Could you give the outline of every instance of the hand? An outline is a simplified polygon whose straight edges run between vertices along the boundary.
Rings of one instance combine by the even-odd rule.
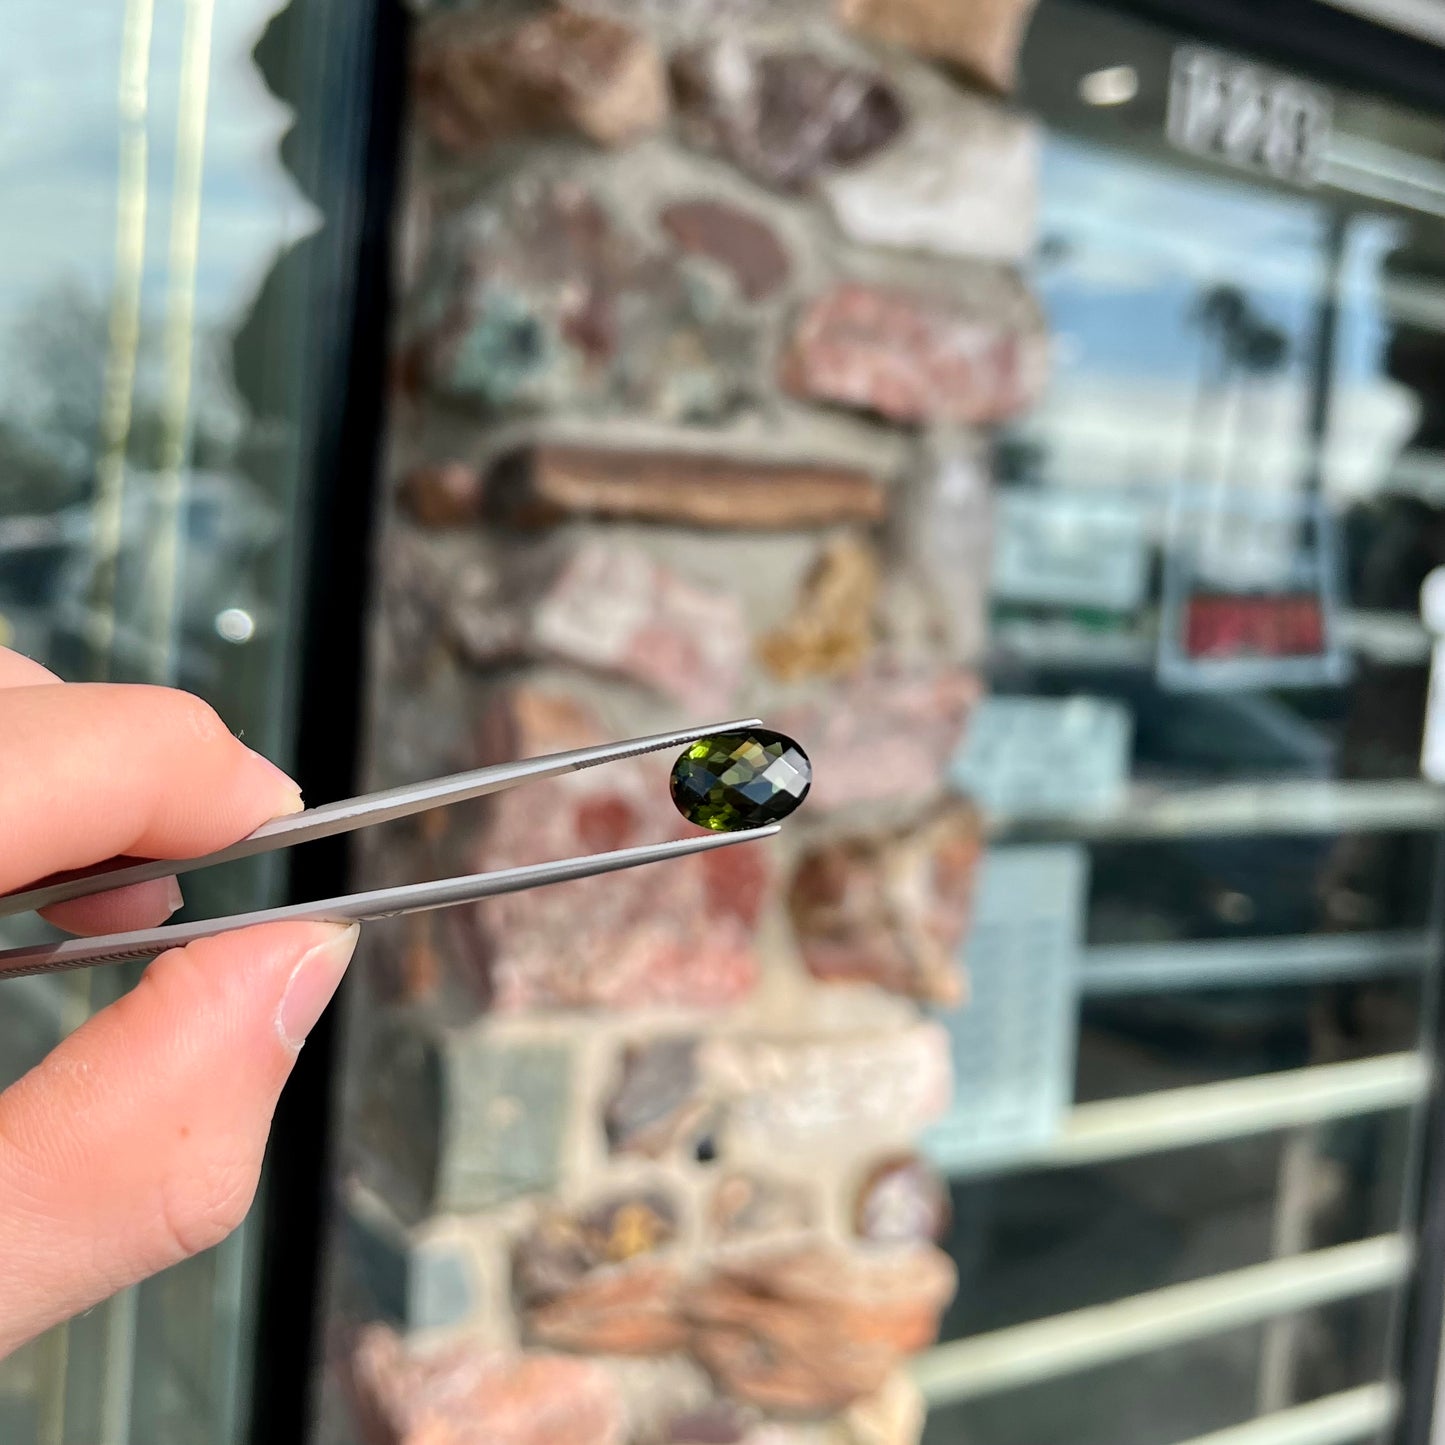
[[[340,982],[356,940],[354,925],[272,924],[205,940],[157,957],[134,990],[87,1021],[0,1097],[0,1355],[118,1290],[221,1241],[243,1218],[253,1198],[273,1108],[301,1045]],[[235,740],[208,705],[170,689],[111,685],[66,685],[26,658],[0,649],[0,892],[120,854],[179,859],[233,843],[267,819],[302,807],[298,788],[280,770]],[[70,932],[95,933],[153,926],[180,906],[177,883],[171,878],[54,906],[46,916]]]

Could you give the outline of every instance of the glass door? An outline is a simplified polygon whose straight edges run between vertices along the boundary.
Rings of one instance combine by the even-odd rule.
[[[1439,118],[1334,89],[1091,5],[1044,0],[1024,51],[1022,99],[1044,126],[1041,241],[1032,270],[1054,334],[1054,376],[1044,401],[1001,442],[992,593],[992,697],[960,766],[990,814],[993,839],[969,953],[976,997],[954,1020],[959,1097],[931,1147],[950,1177],[960,1286],[939,1346],[916,1366],[931,1408],[928,1439],[977,1445],[1364,1440],[1386,1437],[1395,1420],[1441,946],[1436,885],[1445,796],[1421,774],[1422,749],[1441,724],[1429,695],[1434,633],[1421,619],[1420,588],[1445,559],[1445,169]]]

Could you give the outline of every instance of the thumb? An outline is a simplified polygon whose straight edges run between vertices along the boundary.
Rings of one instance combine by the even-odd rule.
[[[207,939],[157,957],[133,991],[85,1023],[0,1097],[0,1357],[38,1333],[151,1273],[220,1242],[244,1217],[254,1196],[272,1112],[302,1043],[338,986],[357,940],[357,927],[309,923],[267,925]]]

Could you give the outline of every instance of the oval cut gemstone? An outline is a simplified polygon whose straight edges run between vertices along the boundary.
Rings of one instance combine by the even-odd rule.
[[[715,831],[737,831],[769,825],[791,814],[805,798],[811,783],[811,763],[798,743],[779,733],[758,729],[745,733],[722,734],[697,741],[685,750],[673,767],[670,784],[672,800],[685,819]]]

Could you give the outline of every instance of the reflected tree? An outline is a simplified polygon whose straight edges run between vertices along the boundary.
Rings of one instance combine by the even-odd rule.
[[[1252,450],[1258,456],[1261,441],[1268,433],[1265,404],[1269,397],[1262,383],[1282,371],[1290,356],[1287,334],[1258,316],[1246,316],[1244,324],[1233,339],[1234,365],[1242,386],[1241,400],[1236,412],[1232,452],[1233,460],[1230,470],[1233,477],[1243,480],[1247,458]]]
[[[1210,417],[1223,430],[1232,390],[1241,383],[1230,445],[1225,450],[1225,484],[1241,474],[1247,453],[1258,443],[1262,420],[1256,399],[1262,394],[1248,386],[1280,371],[1289,359],[1288,335],[1263,317],[1240,287],[1226,282],[1207,289],[1191,311],[1190,319],[1205,341],[1204,356],[1190,430],[1188,449],[1195,485],[1205,477],[1210,446]]]
[[[40,296],[14,323],[4,351],[22,361],[0,401],[0,613],[20,644],[40,651],[60,670],[85,676],[91,660],[82,644],[94,606],[93,510],[102,442],[103,374],[109,343],[109,317],[104,301],[75,286],[62,286]],[[223,504],[242,521],[226,530],[243,547],[255,551],[270,519],[232,468],[246,424],[230,381],[223,339],[206,332],[196,338],[190,423],[186,529],[200,545],[201,580],[222,561],[214,548],[224,540],[206,520]],[[155,479],[164,459],[166,429],[159,325],[149,324],[138,337],[131,411],[125,446],[126,482],[121,516],[124,581],[119,596],[133,601],[151,527]],[[147,676],[141,657],[151,648],[126,617],[118,617],[116,676]],[[187,598],[204,614],[200,622],[209,627],[208,596]],[[183,615],[182,630],[194,621]]]

